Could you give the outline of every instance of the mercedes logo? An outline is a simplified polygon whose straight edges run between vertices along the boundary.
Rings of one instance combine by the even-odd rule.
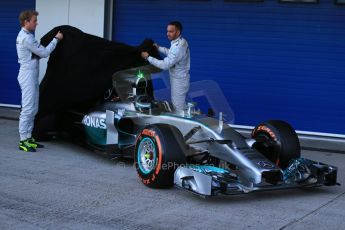
[[[265,161],[259,161],[257,164],[262,168],[269,169],[270,168],[274,168],[274,166],[271,162]]]

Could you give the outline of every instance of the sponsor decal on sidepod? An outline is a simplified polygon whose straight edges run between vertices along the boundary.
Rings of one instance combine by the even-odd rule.
[[[104,118],[93,117],[88,115],[85,115],[82,121],[83,124],[90,127],[97,128],[106,129],[106,123]]]

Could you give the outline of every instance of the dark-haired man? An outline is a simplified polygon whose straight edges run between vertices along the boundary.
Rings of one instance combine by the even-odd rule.
[[[55,48],[58,42],[63,39],[63,34],[59,31],[53,40],[49,43],[47,47],[44,47],[35,40],[33,33],[36,29],[38,12],[34,10],[25,10],[20,13],[19,17],[19,21],[22,28],[19,33],[16,40],[16,46],[20,67],[18,76],[18,80],[21,90],[22,96],[22,100],[21,102],[22,106],[19,119],[19,132],[20,136],[19,149],[28,152],[35,152],[37,147],[44,147],[34,140],[31,135],[33,129],[35,116],[38,110],[39,90],[39,58],[48,57]]]
[[[173,21],[168,24],[167,29],[167,38],[171,41],[171,45],[169,49],[154,44],[158,49],[162,53],[166,56],[162,61],[150,56],[146,51],[141,53],[142,58],[146,59],[149,63],[161,69],[165,70],[169,69],[171,89],[171,98],[176,114],[182,114],[185,109],[185,105],[186,95],[189,89],[190,73],[189,75],[190,67],[190,54],[188,42],[181,36],[182,32],[182,24],[177,21]]]

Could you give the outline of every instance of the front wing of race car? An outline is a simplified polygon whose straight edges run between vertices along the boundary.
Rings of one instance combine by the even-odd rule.
[[[174,182],[175,186],[192,192],[203,197],[207,197],[220,194],[231,195],[260,191],[277,190],[304,187],[308,187],[339,185],[336,181],[337,177],[337,169],[336,167],[307,159],[301,158],[290,161],[289,165],[285,170],[281,170],[273,175],[280,177],[280,181],[275,179],[271,181],[267,179],[259,184],[249,183],[242,183],[241,179],[235,171],[225,169],[211,166],[199,165],[187,165],[178,167],[174,175]]]

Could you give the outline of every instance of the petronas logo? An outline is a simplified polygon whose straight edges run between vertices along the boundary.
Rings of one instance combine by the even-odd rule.
[[[105,119],[96,117],[88,116],[90,115],[85,115],[82,121],[82,123],[86,126],[92,127],[95,128],[106,129],[106,124]]]

